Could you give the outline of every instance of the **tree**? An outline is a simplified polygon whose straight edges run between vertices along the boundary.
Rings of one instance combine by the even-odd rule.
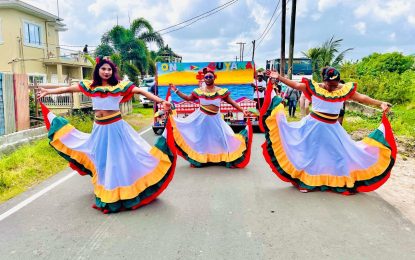
[[[321,49],[317,47],[315,48],[311,48],[306,51],[307,52],[302,52],[304,56],[310,59],[311,59],[312,65],[312,70],[313,78],[315,79],[319,78],[319,73],[320,75],[319,68],[320,50]]]
[[[149,51],[146,44],[150,42],[155,42],[159,47],[164,46],[164,42],[160,34],[154,31],[152,27],[148,21],[142,18],[138,18],[131,23],[130,28],[125,28],[119,25],[115,26],[101,37],[101,43],[94,54],[102,56],[110,56],[118,66],[120,71],[120,75],[126,74],[130,80],[137,83],[138,79],[138,75],[145,75],[149,69],[150,59]]]
[[[325,41],[320,47],[311,48],[305,52],[303,52],[304,55],[312,60],[313,70],[313,77],[318,80],[321,80],[320,69],[326,66],[330,66],[338,68],[343,60],[347,52],[354,48],[349,48],[343,51],[339,51],[343,39],[334,39],[333,35],[329,40]]]

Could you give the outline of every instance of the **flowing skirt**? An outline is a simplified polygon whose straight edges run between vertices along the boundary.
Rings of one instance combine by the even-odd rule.
[[[81,132],[71,125],[62,117],[58,117],[47,110],[43,105],[45,121],[50,123],[48,134],[50,144],[61,156],[67,160],[72,168],[82,175],[90,175],[94,186],[95,202],[95,208],[101,209],[104,213],[115,212],[125,209],[135,209],[152,201],[165,189],[173,177],[176,159],[173,140],[170,147],[166,138],[160,137],[155,146],[151,146],[130,126],[120,116],[106,118],[95,122],[91,134]],[[169,149],[172,145],[173,150]]]
[[[246,128],[236,135],[232,129],[222,118],[220,114],[209,115],[199,109],[194,112],[185,118],[170,117],[172,122],[173,134],[178,154],[191,163],[192,167],[201,167],[211,165],[221,165],[230,168],[242,168],[249,164],[252,138],[252,127],[249,121]]]
[[[285,114],[280,98],[274,98],[266,114],[263,118],[264,122],[266,140],[263,146],[263,155],[273,171],[283,181],[290,182],[301,190],[312,191],[331,191],[341,193],[346,195],[358,192],[366,192],[374,190],[381,186],[389,177],[396,158],[396,143],[387,117],[384,115],[380,127],[372,132],[369,136],[358,142],[353,140],[338,122],[330,124],[317,119],[309,115],[298,122],[288,123]]]

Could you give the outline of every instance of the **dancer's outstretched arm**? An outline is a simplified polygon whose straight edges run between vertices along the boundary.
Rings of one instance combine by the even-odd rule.
[[[169,86],[179,97],[187,101],[193,101],[197,99],[192,95],[187,95],[181,92],[175,85],[170,83]]]
[[[379,106],[383,111],[388,112],[392,106],[390,103],[382,101],[377,100],[370,97],[366,95],[356,92],[355,92],[351,99],[364,104],[376,106]]]
[[[303,92],[306,91],[306,85],[303,83],[294,81],[286,78],[280,75],[278,72],[274,71],[267,70],[266,73],[269,77],[275,78],[281,82],[294,89],[295,89],[299,90]]]
[[[242,114],[243,112],[245,117],[249,116],[249,112],[245,110],[241,107],[231,98],[229,97],[231,96],[227,96],[227,97],[223,99],[223,100],[231,105],[235,108],[242,112]]]
[[[40,87],[36,90],[38,90],[37,97],[38,99],[50,94],[58,94],[69,93],[80,92],[79,86],[77,85],[72,85],[67,87],[51,88],[44,88]]]
[[[162,103],[163,107],[164,110],[169,111],[171,108],[171,103],[165,100],[164,100],[157,96],[141,88],[135,87],[132,89],[132,93],[142,95],[146,97],[154,102],[158,103]]]

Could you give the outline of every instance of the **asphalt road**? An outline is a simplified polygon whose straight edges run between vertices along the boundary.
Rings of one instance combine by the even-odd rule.
[[[0,259],[236,259],[415,259],[415,226],[375,193],[346,196],[330,193],[300,193],[290,185],[279,180],[272,172],[262,157],[260,145],[265,138],[260,134],[255,134],[251,162],[245,169],[228,169],[221,167],[212,167],[200,169],[191,168],[183,159],[179,158],[175,176],[168,188],[151,204],[134,211],[105,215],[91,208],[93,196],[90,178],[78,176],[68,169],[0,206]],[[143,135],[151,144],[155,138],[151,131]]]

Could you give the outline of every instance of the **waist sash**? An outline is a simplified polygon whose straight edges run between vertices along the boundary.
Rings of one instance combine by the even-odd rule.
[[[310,114],[310,116],[318,120],[323,122],[332,124],[336,123],[339,116],[337,115],[332,115],[334,116],[324,114],[316,111],[312,111]]]
[[[113,123],[118,121],[122,119],[121,113],[120,111],[118,112],[108,116],[102,117],[95,117],[95,123],[99,124],[100,125],[105,125]]]
[[[219,113],[219,108],[218,111],[216,111],[209,109],[202,105],[200,105],[200,110],[206,114],[211,115],[215,115]]]

